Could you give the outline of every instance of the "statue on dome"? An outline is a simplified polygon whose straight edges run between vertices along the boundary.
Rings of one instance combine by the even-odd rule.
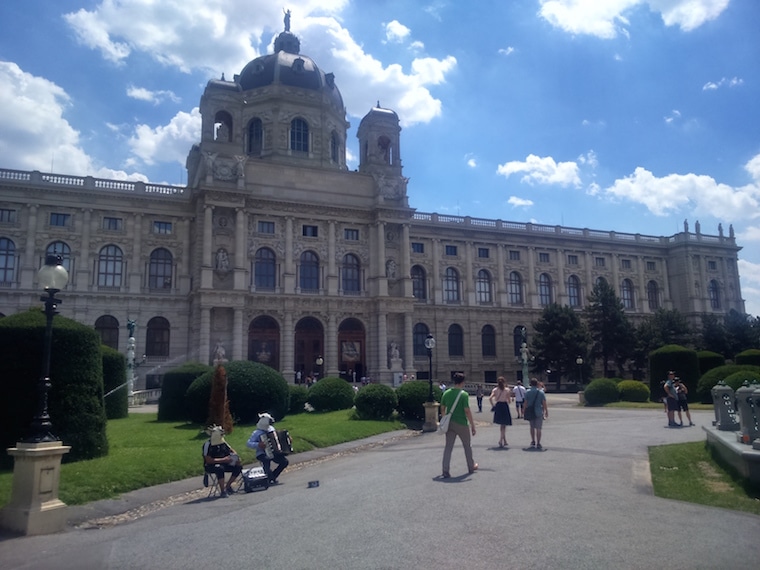
[[[290,32],[291,11],[288,9],[283,9],[284,17],[284,31],[286,32]]]

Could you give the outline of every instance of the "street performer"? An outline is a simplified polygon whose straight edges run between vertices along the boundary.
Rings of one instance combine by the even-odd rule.
[[[274,449],[270,442],[270,438],[277,438],[276,430],[272,425],[275,421],[273,417],[267,413],[259,414],[259,420],[256,425],[257,429],[252,434],[247,443],[247,447],[255,450],[257,459],[262,463],[262,466],[269,480],[270,485],[274,485],[278,483],[277,479],[283,470],[288,466],[289,462],[284,453],[280,450]],[[278,465],[276,469],[272,471],[271,465],[272,461]]]

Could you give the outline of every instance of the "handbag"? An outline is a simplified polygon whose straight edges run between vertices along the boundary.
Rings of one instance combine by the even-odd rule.
[[[448,431],[452,413],[456,407],[459,400],[463,392],[462,389],[457,396],[449,412],[442,417],[439,423],[437,431],[438,434],[444,434]]]

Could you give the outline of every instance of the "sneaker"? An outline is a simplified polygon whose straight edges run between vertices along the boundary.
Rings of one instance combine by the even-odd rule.
[[[446,471],[445,470],[442,474],[442,478],[445,479],[447,479],[451,477],[450,473]]]
[[[536,446],[535,441],[532,441],[530,445],[531,448],[534,448]]]
[[[269,485],[271,486],[273,485],[277,485],[280,483],[276,480],[278,479],[272,479],[269,481]]]
[[[226,491],[222,491],[220,495],[220,498],[228,498],[228,495]]]
[[[692,422],[690,422],[689,425],[690,427],[696,425]]]
[[[478,470],[479,466],[477,463],[474,463],[473,468],[468,472],[471,474]]]
[[[227,487],[226,489],[226,493],[229,495],[235,494],[237,491],[234,489],[230,487]]]
[[[543,449],[541,444],[540,443],[536,445],[536,449],[538,450],[542,450]]]

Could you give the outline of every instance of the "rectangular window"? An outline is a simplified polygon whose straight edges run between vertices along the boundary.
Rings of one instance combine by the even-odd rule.
[[[16,210],[10,209],[0,209],[0,223],[12,223],[16,222]]]
[[[520,261],[520,251],[516,250],[510,250],[509,253],[509,260],[512,261]]]
[[[539,252],[539,262],[542,263],[549,263],[550,261],[550,257],[549,253],[543,252]]]
[[[576,255],[568,255],[568,262],[567,260],[568,265],[578,265],[578,256]]]
[[[61,213],[50,213],[50,226],[55,226],[64,227],[69,225],[70,219],[70,215]]]
[[[621,265],[622,269],[631,269],[631,260],[629,259],[622,259],[621,261]]]
[[[153,226],[153,233],[158,234],[164,235],[168,235],[172,234],[172,223],[163,221],[154,221]]]
[[[446,245],[445,248],[445,255],[450,256],[456,256],[457,254],[457,246],[453,245]]]
[[[123,224],[123,219],[116,217],[103,217],[103,229],[110,231],[118,231],[122,230]]]
[[[359,241],[359,230],[357,229],[344,229],[344,239],[347,241]]]
[[[712,271],[716,271],[717,269],[717,265],[716,261],[708,261],[708,270]]]
[[[413,253],[417,253],[422,254],[424,253],[424,244],[420,242],[412,242],[411,247]]]
[[[482,258],[485,259],[489,258],[489,248],[478,248],[478,258]]]
[[[275,223],[270,221],[257,221],[257,229],[259,233],[268,234],[275,234]]]
[[[649,271],[655,271],[656,269],[656,262],[652,261],[647,261],[646,264],[646,270]]]
[[[605,267],[605,258],[603,257],[596,257],[595,260],[595,266],[600,267]]]
[[[302,232],[303,237],[318,237],[318,226],[312,225],[303,225]]]

